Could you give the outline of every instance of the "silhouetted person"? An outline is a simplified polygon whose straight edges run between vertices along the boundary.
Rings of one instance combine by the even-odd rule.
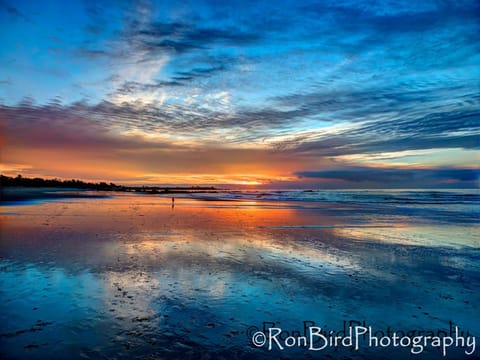
[[[171,200],[172,202],[172,208],[174,208],[174,206],[175,200],[173,196]]]

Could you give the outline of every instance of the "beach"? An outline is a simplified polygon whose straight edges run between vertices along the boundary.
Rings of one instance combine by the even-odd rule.
[[[480,299],[480,232],[478,228],[478,194],[473,191],[419,191],[230,192],[176,196],[173,207],[171,197],[130,193],[93,192],[78,196],[13,203],[1,207],[0,284],[0,357],[7,359],[69,359],[252,358],[312,358],[371,359],[396,358],[437,359],[475,358],[480,352],[480,348],[450,346],[445,349],[428,345],[418,354],[412,353],[412,346],[371,346],[363,340],[358,346],[327,346],[319,351],[296,345],[280,347],[288,335],[302,335],[309,325],[348,336],[349,325],[382,332],[384,336],[394,331],[411,336],[426,332],[451,334],[457,329],[465,335],[479,335],[478,306]],[[252,338],[258,332],[268,334],[270,328],[283,329],[282,342],[253,343]],[[324,338],[317,335],[316,348],[320,347]],[[465,353],[474,350],[472,357]]]

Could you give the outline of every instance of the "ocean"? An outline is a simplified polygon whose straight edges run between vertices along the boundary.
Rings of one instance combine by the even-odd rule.
[[[116,358],[146,359],[169,358],[223,358],[258,359],[277,358],[402,359],[475,358],[480,352],[470,341],[480,334],[477,305],[480,301],[480,235],[478,225],[480,196],[477,190],[339,190],[335,191],[227,190],[204,194],[175,194],[175,204],[169,196],[128,193],[66,193],[52,197],[36,196],[34,202],[24,199],[1,206],[0,281],[0,357],[9,359]]]

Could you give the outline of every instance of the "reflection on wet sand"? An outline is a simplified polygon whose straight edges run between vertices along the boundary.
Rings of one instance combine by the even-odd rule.
[[[473,317],[479,298],[480,272],[477,259],[479,254],[474,231],[465,231],[452,247],[449,241],[435,242],[438,230],[398,221],[386,228],[385,223],[374,218],[369,221],[360,221],[337,216],[331,208],[319,206],[315,209],[261,203],[223,202],[177,199],[172,212],[170,199],[126,194],[109,199],[80,199],[4,208],[2,216],[0,299],[5,306],[0,318],[1,323],[0,352],[10,358],[63,358],[67,353],[70,358],[116,358],[199,357],[202,353],[214,357],[229,357],[233,351],[241,358],[268,357],[273,354],[251,346],[245,332],[250,325],[260,326],[265,321],[279,323],[288,328],[298,328],[304,320],[314,321],[321,326],[340,327],[344,320],[365,320],[370,324],[383,327],[438,329],[447,327],[450,319],[463,328],[478,332],[479,328]],[[364,348],[360,353],[345,353],[351,357],[384,358],[385,354]],[[435,358],[438,354],[433,350],[423,358]],[[445,227],[447,233],[459,230]],[[298,355],[304,350],[291,350]]]

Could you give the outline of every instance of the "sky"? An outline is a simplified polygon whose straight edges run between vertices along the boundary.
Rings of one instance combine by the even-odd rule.
[[[3,175],[115,182],[121,184],[220,184],[278,188],[473,188],[479,187],[480,103],[480,5],[479,1],[342,1],[118,1],[22,1],[0,0],[0,169]]]

